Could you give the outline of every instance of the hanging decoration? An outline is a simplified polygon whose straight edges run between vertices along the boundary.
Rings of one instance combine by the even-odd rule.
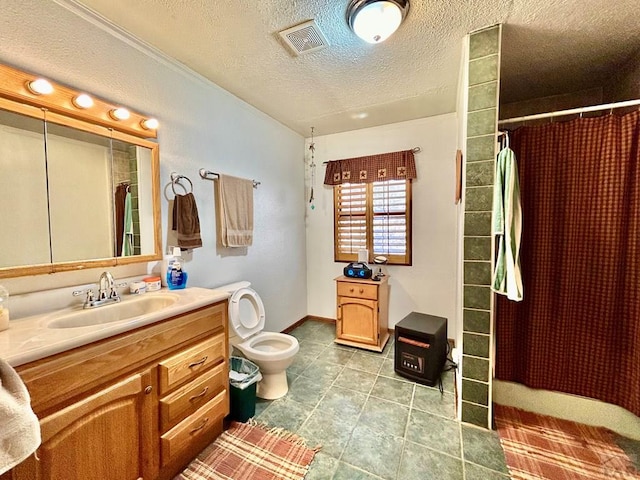
[[[315,209],[314,198],[315,176],[315,170],[316,166],[315,161],[315,154],[314,131],[314,127],[311,127],[311,141],[309,147],[311,154],[311,161],[309,166],[310,168],[310,184],[311,182],[310,190],[310,194],[309,201],[310,207],[313,211]]]

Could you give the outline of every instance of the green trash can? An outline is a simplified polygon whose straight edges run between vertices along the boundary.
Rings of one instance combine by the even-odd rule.
[[[256,397],[257,384],[262,378],[259,367],[245,358],[232,356],[229,363],[230,401],[230,416],[233,421],[245,422],[255,415]]]

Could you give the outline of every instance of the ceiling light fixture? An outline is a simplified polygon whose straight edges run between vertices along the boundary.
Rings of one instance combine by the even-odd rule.
[[[391,36],[398,28],[406,16],[409,10],[409,0],[351,0],[347,9],[347,22],[356,35],[367,42],[373,44],[382,42]]]
[[[51,94],[54,89],[51,83],[45,79],[41,78],[26,83],[28,90],[37,95],[44,95]]]
[[[118,120],[126,120],[130,117],[130,113],[126,108],[118,107],[120,108],[112,109],[109,113],[109,114],[113,119]]]
[[[87,94],[83,93],[74,97],[71,102],[78,108],[85,109],[92,107],[94,103],[93,99]]]
[[[141,121],[140,123],[142,127],[143,128],[147,130],[155,130],[158,128],[159,124],[158,120],[154,118],[149,118],[151,119],[146,119]]]

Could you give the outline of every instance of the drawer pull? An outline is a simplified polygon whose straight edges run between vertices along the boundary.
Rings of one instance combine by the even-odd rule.
[[[349,292],[350,291],[352,294],[354,292],[354,288],[350,288]]]
[[[364,291],[364,289],[362,288],[361,289],[360,287],[359,292],[361,295]]]
[[[191,430],[190,432],[191,434],[195,433],[200,430],[204,428],[208,422],[209,418],[208,417],[204,419],[203,419],[202,423],[197,427]]]
[[[191,402],[204,396],[208,392],[209,388],[207,385],[200,394],[192,396],[189,399]]]
[[[200,365],[204,364],[208,358],[209,357],[205,355],[201,360],[189,364],[189,368],[193,368]]]
[[[152,392],[153,388],[152,386],[148,386],[144,389],[144,393],[146,394],[150,394]]]

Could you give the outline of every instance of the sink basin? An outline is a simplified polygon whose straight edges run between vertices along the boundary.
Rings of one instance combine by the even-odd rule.
[[[127,320],[156,312],[173,305],[178,301],[179,297],[175,295],[167,294],[157,294],[147,296],[143,295],[133,298],[128,298],[123,302],[110,304],[90,309],[85,309],[64,314],[47,323],[47,328],[72,328],[92,326]]]

